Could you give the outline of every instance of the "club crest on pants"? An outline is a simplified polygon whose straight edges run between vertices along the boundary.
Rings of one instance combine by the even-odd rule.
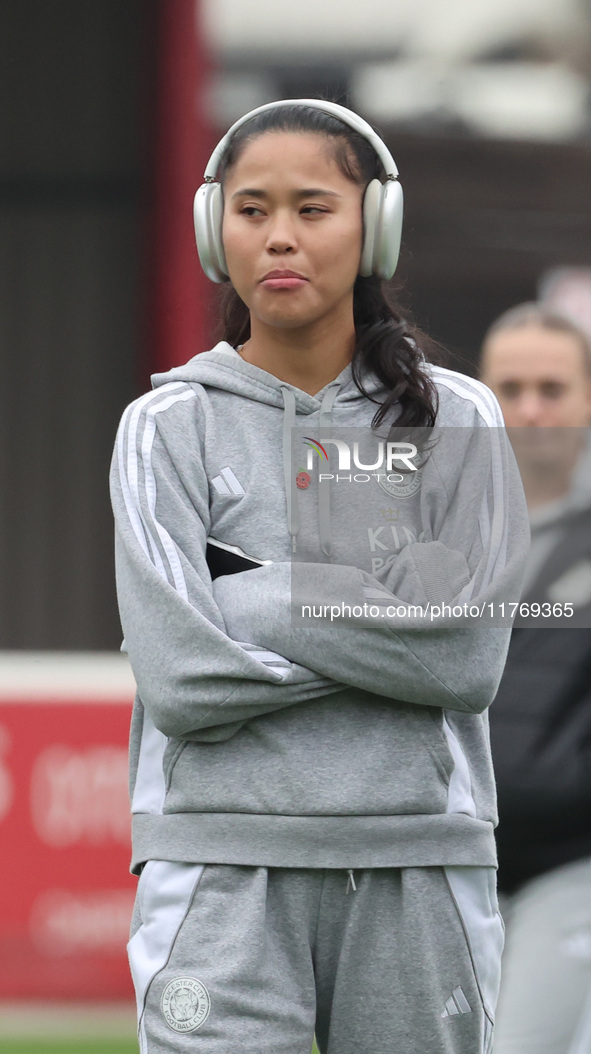
[[[164,1017],[169,1027],[178,1033],[186,1033],[194,1031],[202,1025],[209,1015],[211,1004],[209,994],[205,986],[197,979],[193,977],[179,977],[168,983],[162,993],[161,1006]]]

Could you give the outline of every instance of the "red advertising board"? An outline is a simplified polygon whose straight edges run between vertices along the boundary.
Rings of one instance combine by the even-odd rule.
[[[3,849],[3,894],[0,898],[0,999],[20,998],[99,999],[131,998],[132,994],[125,951],[136,881],[129,873],[130,822],[127,783],[127,743],[134,686],[127,660],[120,655],[0,654],[0,833]]]

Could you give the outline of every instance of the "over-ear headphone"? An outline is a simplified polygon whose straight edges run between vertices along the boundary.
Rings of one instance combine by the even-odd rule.
[[[216,180],[218,169],[236,131],[253,117],[262,112],[279,107],[295,105],[313,107],[336,117],[368,140],[381,161],[386,173],[386,182],[374,178],[366,188],[363,201],[364,238],[360,261],[359,274],[364,277],[375,275],[383,279],[391,278],[396,268],[400,249],[403,209],[403,194],[398,178],[398,169],[387,147],[367,122],[353,112],[338,104],[319,100],[300,99],[275,101],[254,109],[235,122],[213,151],[204,173],[204,182],[195,195],[194,204],[194,219],[197,247],[201,264],[207,276],[216,283],[224,281],[228,276],[222,238],[223,196],[221,184]]]

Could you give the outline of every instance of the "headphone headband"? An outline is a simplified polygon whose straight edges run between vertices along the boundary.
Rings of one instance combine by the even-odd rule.
[[[222,233],[224,204],[222,184],[217,180],[218,169],[236,132],[252,118],[268,110],[292,106],[308,107],[327,113],[355,131],[369,142],[382,164],[386,174],[384,184],[377,178],[372,179],[365,189],[363,199],[363,241],[358,273],[363,277],[374,275],[384,279],[390,279],[395,271],[400,247],[403,211],[403,194],[398,178],[398,169],[386,145],[366,121],[345,107],[335,103],[311,99],[275,100],[254,109],[236,121],[215,148],[205,169],[204,182],[195,195],[194,204],[194,221],[197,246],[201,263],[206,274],[213,282],[223,282],[228,276]]]
[[[335,117],[356,131],[369,141],[382,163],[388,180],[398,179],[398,170],[393,158],[385,144],[368,123],[352,111],[336,103],[306,99],[291,99],[274,101],[260,106],[245,114],[233,124],[215,148],[205,169],[204,178],[206,182],[214,182],[220,164],[236,131],[252,118],[262,112],[286,106],[309,106]]]

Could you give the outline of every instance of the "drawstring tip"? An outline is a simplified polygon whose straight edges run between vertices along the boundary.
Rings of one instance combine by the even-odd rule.
[[[348,894],[352,891],[356,893],[357,889],[354,877],[353,870],[348,868],[347,875],[348,873],[348,878],[346,890],[346,894]]]
[[[296,554],[297,544],[297,540],[295,536],[292,536],[292,554]]]

